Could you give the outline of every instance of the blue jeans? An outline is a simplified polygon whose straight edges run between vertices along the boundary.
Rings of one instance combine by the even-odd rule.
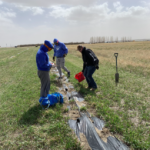
[[[86,66],[86,67],[83,74],[84,74],[85,77],[89,87],[92,88],[97,88],[97,86],[92,76],[96,69],[95,66]]]

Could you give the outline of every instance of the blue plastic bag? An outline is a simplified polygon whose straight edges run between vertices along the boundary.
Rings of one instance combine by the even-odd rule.
[[[47,97],[40,97],[39,102],[44,110],[45,109],[46,109],[50,107],[51,106],[56,105],[54,104],[58,103],[62,104],[63,102],[63,95],[59,93],[51,93],[53,94],[48,94]]]
[[[49,101],[48,97],[40,97],[39,102],[44,110],[45,109],[46,109],[49,108],[50,104],[50,99]],[[45,108],[45,107],[46,107],[47,108]]]
[[[63,95],[59,93],[51,93],[53,94],[49,94],[47,95],[49,100],[50,100],[50,106],[51,106],[57,103],[63,103]]]

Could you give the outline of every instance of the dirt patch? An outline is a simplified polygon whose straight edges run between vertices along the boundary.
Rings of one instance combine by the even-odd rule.
[[[79,108],[84,107],[87,105],[85,104],[87,103],[83,102],[76,101],[76,105],[77,104]]]
[[[139,121],[138,117],[134,117],[136,118],[130,118],[131,122],[137,127],[139,123]]]
[[[145,101],[150,104],[150,97],[145,97]]]
[[[124,99],[121,99],[121,105],[124,105]]]
[[[78,106],[79,108],[83,107],[87,105],[85,101],[79,102],[77,97],[74,97],[75,102]]]
[[[95,129],[101,139],[106,143],[107,143],[107,139],[110,135],[111,137],[111,135],[108,129],[107,128],[103,128],[103,130],[100,130],[95,127]]]
[[[140,121],[139,122],[139,118],[138,111],[134,110],[135,111],[129,110],[128,109],[128,114],[130,118],[129,118],[132,123],[137,127],[138,126]]]
[[[97,116],[96,111],[95,109],[87,109],[87,111],[90,115],[91,117],[96,116]]]
[[[10,59],[15,57],[16,56],[11,56]]]
[[[101,94],[101,92],[97,92],[96,94],[97,96]]]
[[[20,136],[21,134],[22,136],[23,131],[19,130],[20,131],[16,131],[15,133],[9,135],[10,140],[11,139],[14,139]]]
[[[89,145],[87,140],[84,134],[82,133],[80,133],[80,138],[81,142],[80,140],[81,146],[83,149],[84,150],[92,150]]]
[[[115,111],[119,110],[119,107],[111,107],[109,108]]]
[[[80,116],[79,112],[76,110],[71,110],[70,109],[69,114],[70,119],[75,120],[77,120]]]

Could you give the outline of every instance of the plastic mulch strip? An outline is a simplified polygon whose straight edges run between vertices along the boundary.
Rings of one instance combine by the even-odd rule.
[[[68,87],[64,84],[63,85],[64,91],[68,91]]]
[[[70,106],[67,106],[67,107],[70,112],[71,107],[70,109]]]
[[[66,94],[68,98],[69,101],[71,98],[71,93],[67,92],[67,94]]]
[[[105,125],[104,121],[99,119],[100,118],[95,117],[91,117],[92,121],[93,119],[94,125],[97,129],[102,130],[103,129]]]
[[[69,120],[69,124],[70,128],[74,130],[75,133],[79,139],[80,141],[80,133],[83,133],[85,135],[89,145],[90,146],[92,150],[129,150],[129,148],[120,141],[114,137],[109,136],[107,139],[107,143],[104,142],[98,135],[95,129],[94,125],[89,119],[86,115],[82,115],[79,119],[76,120],[78,121],[73,120]],[[93,117],[93,118],[95,121],[95,125],[100,127],[100,126],[97,119]]]

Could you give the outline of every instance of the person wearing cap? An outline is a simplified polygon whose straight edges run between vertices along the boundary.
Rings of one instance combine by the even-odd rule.
[[[64,43],[60,42],[56,39],[54,39],[54,50],[53,61],[55,61],[55,56],[56,58],[56,62],[57,68],[59,72],[60,77],[58,78],[61,79],[62,77],[62,73],[61,68],[65,70],[67,73],[69,78],[70,76],[70,72],[65,66],[65,56],[66,56],[68,52],[68,48],[66,47]]]
[[[99,61],[95,54],[94,53],[91,49],[86,49],[86,47],[81,46],[83,45],[78,45],[77,48],[77,50],[81,52],[83,61],[83,69],[82,71],[85,77],[88,84],[88,85],[87,89],[88,88],[92,91],[96,89],[97,89],[97,85],[92,76],[96,69],[99,69]]]
[[[47,97],[48,93],[49,95],[50,85],[50,79],[49,72],[52,66],[52,65],[49,61],[49,57],[47,53],[48,52],[52,50],[53,48],[53,46],[51,42],[46,40],[45,39],[43,46],[42,44],[36,55],[36,61],[38,72],[37,72],[39,79],[40,77],[41,84],[41,88],[40,97]]]

